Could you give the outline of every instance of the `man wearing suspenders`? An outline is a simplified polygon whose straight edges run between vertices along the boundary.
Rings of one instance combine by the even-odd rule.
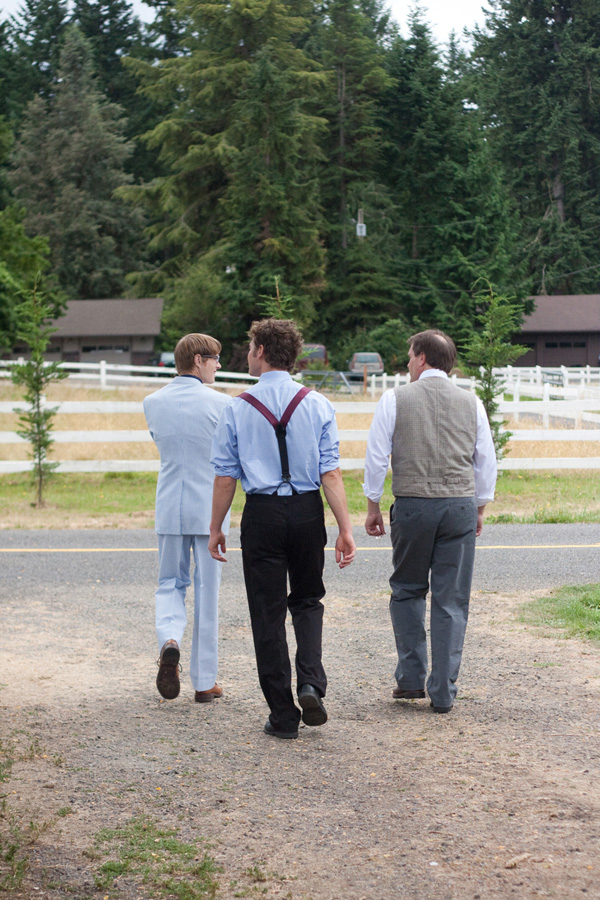
[[[302,337],[293,320],[265,319],[254,323],[250,329],[249,374],[259,376],[259,381],[224,410],[213,439],[212,464],[216,472],[209,549],[214,559],[225,562],[226,540],[221,526],[233,499],[238,478],[247,496],[241,524],[242,558],[260,683],[271,712],[263,731],[278,738],[297,738],[299,719],[312,726],[323,725],[328,718],[323,702],[327,681],[321,658],[324,584],[322,579],[326,539],[321,484],[340,530],[335,545],[336,561],[342,569],[353,561],[355,548],[339,464],[338,434],[333,407],[321,394],[303,388],[289,376],[302,346]],[[296,679],[299,708],[294,701],[284,619],[289,608],[297,642]]]

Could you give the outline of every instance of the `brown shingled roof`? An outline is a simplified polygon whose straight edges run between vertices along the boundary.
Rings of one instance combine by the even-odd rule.
[[[126,336],[156,336],[160,330],[160,322],[163,304],[163,298],[148,298],[146,299],[107,299],[70,301],[67,305],[67,310],[64,316],[56,320],[57,330],[54,337],[84,337],[117,335]]]
[[[521,329],[521,333],[542,332],[600,332],[600,294],[588,295],[543,295],[533,297],[535,308],[532,314],[526,317]]]

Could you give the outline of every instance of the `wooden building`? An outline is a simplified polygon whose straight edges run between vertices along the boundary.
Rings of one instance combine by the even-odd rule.
[[[527,353],[515,361],[514,365],[529,366],[539,365],[545,367],[599,365],[600,347],[600,294],[587,295],[543,295],[534,297],[535,305],[534,311],[525,318],[520,334],[515,341],[529,348]]]
[[[159,335],[163,303],[163,298],[119,299],[75,300],[68,303],[65,315],[55,321],[57,331],[52,335],[46,356],[49,361],[58,360],[69,362],[105,362],[138,365],[147,364],[153,354],[155,339]],[[10,357],[27,356],[27,348],[16,345]]]

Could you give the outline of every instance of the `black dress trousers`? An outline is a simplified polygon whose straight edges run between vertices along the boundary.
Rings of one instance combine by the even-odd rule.
[[[260,684],[271,711],[270,721],[277,730],[290,731],[297,727],[301,714],[294,701],[291,684],[291,668],[285,630],[285,619],[289,607],[297,644],[296,663],[297,687],[311,683],[324,697],[327,683],[321,659],[324,586],[323,582],[324,550],[327,540],[322,499],[319,490],[288,496],[248,494],[241,522],[241,539],[244,574]]]

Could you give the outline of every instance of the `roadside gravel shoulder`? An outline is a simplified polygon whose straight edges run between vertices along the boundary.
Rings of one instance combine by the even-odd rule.
[[[0,612],[3,635],[0,717],[2,747],[15,761],[1,786],[0,842],[5,849],[16,841],[29,860],[22,887],[3,894],[10,898],[149,900],[153,896],[171,897],[124,873],[100,890],[95,881],[102,863],[94,839],[103,828],[126,827],[133,819],[175,829],[180,839],[209,854],[219,866],[217,898],[270,896],[298,900],[441,900],[599,897],[600,747],[599,737],[600,653],[594,646],[528,627],[517,618],[521,605],[542,590],[495,591],[486,581],[492,568],[486,563],[475,586],[457,704],[449,716],[434,715],[427,701],[393,702],[394,645],[388,616],[385,554],[372,548],[362,552],[362,562],[339,573],[328,556],[324,654],[330,681],[327,702],[330,721],[321,728],[301,728],[298,741],[278,741],[261,733],[267,711],[258,686],[238,553],[232,549],[221,594],[221,701],[195,705],[183,655],[182,694],[169,703],[157,695],[153,620],[154,560],[148,553],[11,555],[10,582],[0,573],[4,599]],[[121,532],[114,536],[135,546],[136,534]],[[85,547],[101,536],[77,535]],[[65,541],[49,532],[44,543]]]

